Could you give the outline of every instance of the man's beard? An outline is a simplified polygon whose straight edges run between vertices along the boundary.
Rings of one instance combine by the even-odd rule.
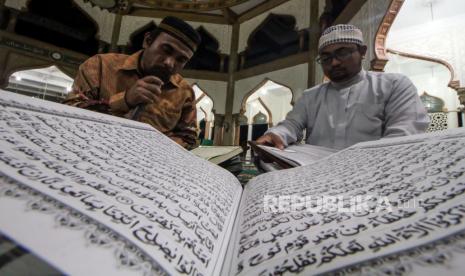
[[[341,68],[334,68],[329,71],[328,74],[329,79],[336,82],[342,81],[348,78],[349,77],[347,72],[345,69]]]
[[[360,60],[357,67],[352,69],[352,67],[347,68],[346,66],[339,65],[339,66],[331,68],[328,73],[328,78],[332,81],[337,82],[341,82],[346,81],[350,79],[359,73],[362,68],[362,61],[360,58]]]
[[[173,75],[173,73],[168,69],[164,67],[160,66],[154,66],[150,68],[145,72],[147,76],[148,75],[152,75],[159,78],[165,83],[167,83],[170,79],[171,75]]]

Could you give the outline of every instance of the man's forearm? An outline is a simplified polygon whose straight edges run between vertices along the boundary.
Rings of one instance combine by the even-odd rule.
[[[170,133],[166,135],[183,147],[189,150],[190,150],[199,146],[199,140],[196,133],[192,133]]]
[[[72,106],[91,110],[104,113],[109,113],[109,102],[103,99],[99,99],[95,97],[96,92],[91,90],[86,92],[77,91],[72,91],[62,103],[68,105]]]

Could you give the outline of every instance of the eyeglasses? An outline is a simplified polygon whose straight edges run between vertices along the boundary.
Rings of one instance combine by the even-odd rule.
[[[340,61],[344,61],[350,58],[354,52],[358,51],[358,47],[357,49],[349,48],[340,48],[335,51],[331,54],[324,54],[317,57],[316,62],[323,65],[329,65],[331,64],[333,59],[335,58]]]

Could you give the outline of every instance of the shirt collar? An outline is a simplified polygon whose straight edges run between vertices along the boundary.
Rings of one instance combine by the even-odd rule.
[[[140,60],[142,56],[143,50],[141,50],[129,56],[128,57],[120,68],[120,70],[126,70],[130,71],[131,70],[135,70],[139,76],[143,76],[142,75],[139,64],[140,64]],[[179,88],[182,80],[182,78],[179,74],[175,74],[170,77],[170,83],[174,86]]]
[[[340,89],[349,87],[361,81],[365,78],[366,74],[366,71],[363,69],[361,69],[360,72],[350,79],[342,82],[336,82],[332,81],[330,82],[331,86],[332,86],[337,89]]]
[[[139,60],[143,51],[144,50],[140,50],[133,54],[129,56],[128,56],[122,65],[119,69],[122,70],[136,70],[139,75],[140,75],[139,66]]]

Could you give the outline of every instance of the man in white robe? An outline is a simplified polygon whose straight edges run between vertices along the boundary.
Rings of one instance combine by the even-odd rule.
[[[400,74],[369,72],[362,70],[362,60],[368,48],[363,44],[362,32],[353,25],[336,25],[325,30],[319,41],[319,56],[317,60],[321,65],[324,72],[330,81],[311,88],[305,91],[288,114],[285,120],[269,130],[256,141],[260,144],[271,145],[281,149],[303,138],[303,130],[306,129],[306,143],[336,149],[342,149],[363,141],[375,140],[386,137],[394,137],[415,134],[424,132],[429,124],[429,117],[417,93],[417,89],[407,77]]]

